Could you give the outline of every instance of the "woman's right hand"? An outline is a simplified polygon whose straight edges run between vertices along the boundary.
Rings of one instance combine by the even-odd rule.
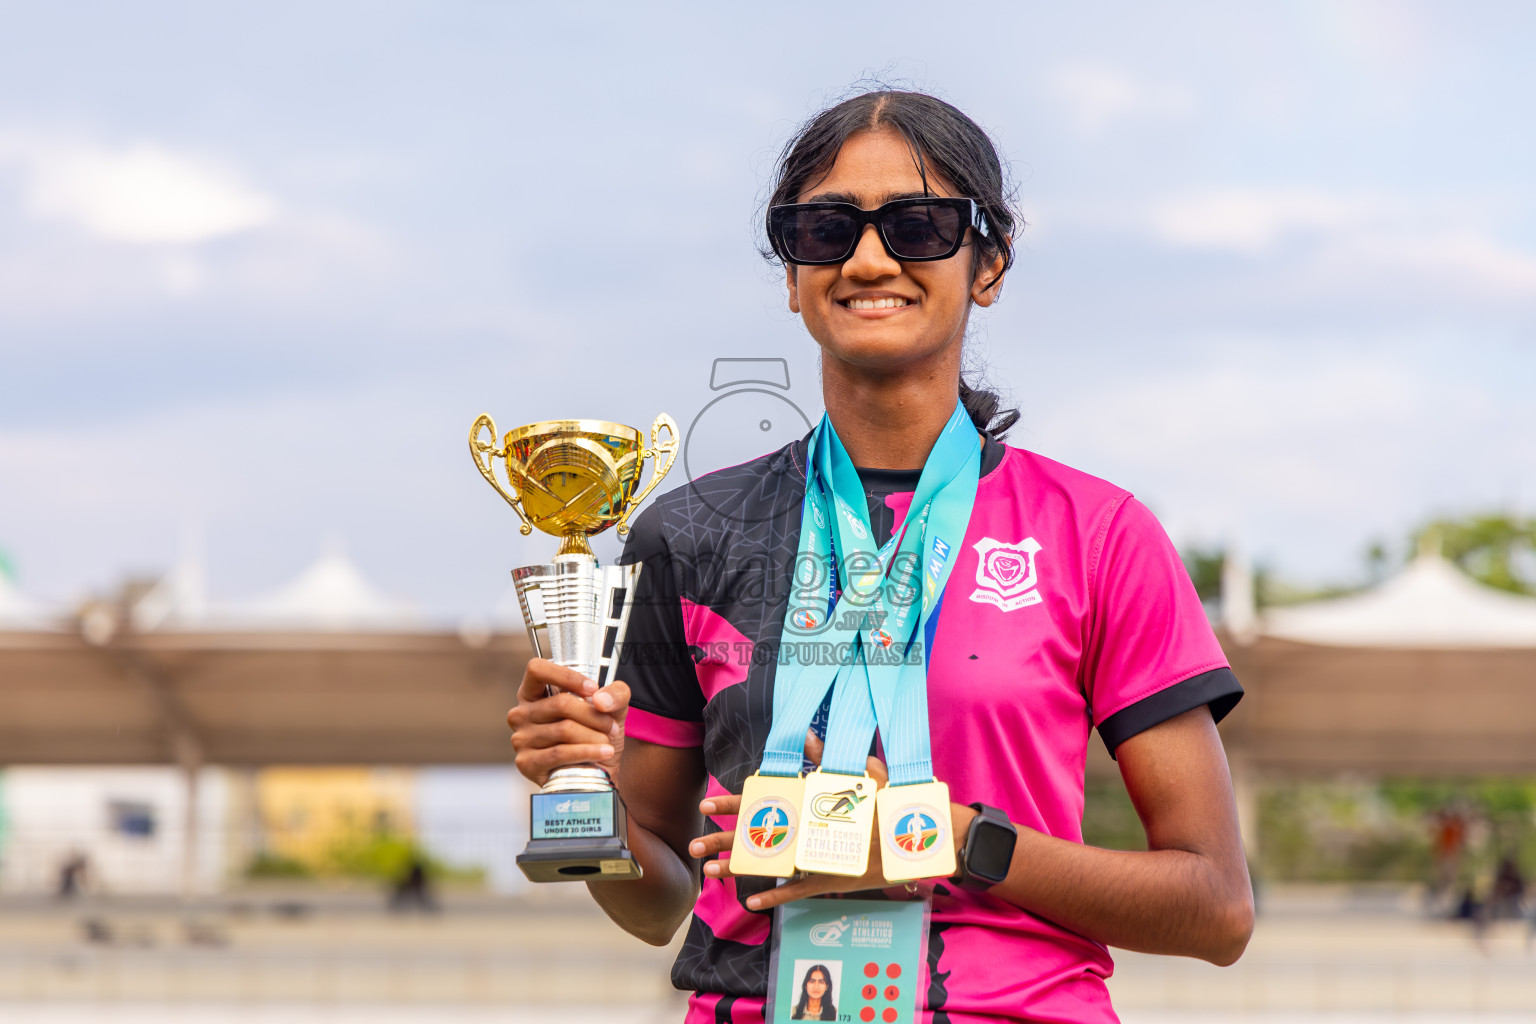
[[[599,690],[595,681],[546,659],[537,658],[530,660],[518,692],[518,704],[506,714],[519,772],[541,787],[555,769],[575,765],[596,765],[615,775],[624,742],[623,723],[630,695],[627,685],[618,680]]]

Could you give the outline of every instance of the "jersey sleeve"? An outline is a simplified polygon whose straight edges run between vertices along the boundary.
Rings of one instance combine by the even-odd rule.
[[[637,516],[619,563],[641,565],[616,676],[631,687],[630,708],[625,721],[625,735],[670,747],[695,747],[701,745],[703,734],[703,699],[691,652],[685,639],[677,575],[663,531],[660,507],[653,505]]]
[[[1092,628],[1085,661],[1085,685],[1094,723],[1112,756],[1121,741],[1177,715],[1206,704],[1218,722],[1236,705],[1243,692],[1222,651],[1176,549],[1148,508],[1129,496],[1111,513],[1091,582],[1093,597]]]

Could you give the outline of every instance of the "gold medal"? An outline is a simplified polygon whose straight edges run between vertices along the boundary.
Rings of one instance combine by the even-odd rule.
[[[805,783],[801,777],[772,776],[758,773],[745,780],[729,864],[732,873],[738,875],[789,877],[795,869],[795,850]]]
[[[944,782],[930,781],[925,783],[884,787],[877,795],[878,825],[882,850],[882,868],[885,878],[892,883],[920,879],[953,876],[957,869],[948,787]]]
[[[867,872],[877,785],[872,776],[843,774],[817,770],[806,777],[804,785],[803,811],[795,858],[795,866],[802,871],[857,877]]]

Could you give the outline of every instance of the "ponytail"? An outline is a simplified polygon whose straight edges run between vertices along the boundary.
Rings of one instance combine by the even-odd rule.
[[[973,388],[962,378],[959,384],[959,398],[976,428],[998,442],[1003,441],[1007,433],[1020,420],[1020,411],[1016,408],[1002,409],[1002,398],[998,393],[981,386]]]

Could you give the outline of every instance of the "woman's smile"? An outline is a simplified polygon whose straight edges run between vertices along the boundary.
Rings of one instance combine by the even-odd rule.
[[[854,314],[866,319],[881,319],[898,313],[915,309],[919,301],[904,296],[875,292],[861,292],[835,301],[841,306]]]

